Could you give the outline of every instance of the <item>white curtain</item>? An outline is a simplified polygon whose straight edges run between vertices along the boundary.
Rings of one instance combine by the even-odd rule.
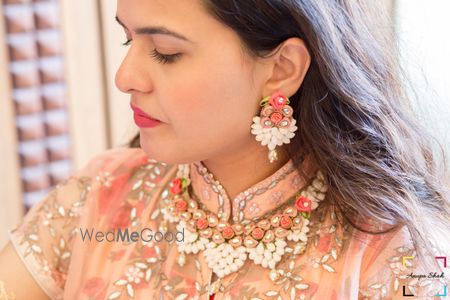
[[[450,21],[450,1],[436,0],[396,0],[394,12],[396,24],[396,33],[398,38],[399,50],[402,62],[412,80],[412,84],[417,92],[417,96],[413,103],[413,107],[422,121],[441,142],[450,154],[450,41],[449,37]]]

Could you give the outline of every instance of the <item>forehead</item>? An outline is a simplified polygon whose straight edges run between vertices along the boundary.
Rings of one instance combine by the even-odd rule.
[[[136,28],[151,26],[162,26],[172,31],[179,33],[194,42],[200,39],[208,38],[213,35],[234,34],[225,26],[211,16],[202,4],[202,0],[117,0],[117,12],[116,14],[128,29],[132,30]]]

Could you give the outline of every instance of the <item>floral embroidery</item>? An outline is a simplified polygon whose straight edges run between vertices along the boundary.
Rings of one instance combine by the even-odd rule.
[[[272,192],[269,197],[269,201],[275,205],[277,205],[281,203],[284,199],[284,194],[280,191],[274,191],[276,192]]]
[[[295,174],[292,178],[290,182],[290,184],[294,189],[298,187],[301,183],[301,179],[299,175],[297,174]]]
[[[265,289],[257,288],[248,284],[242,283],[247,281],[249,268],[244,268],[233,281],[229,283],[225,289],[220,291],[225,294],[228,291],[236,290],[238,284],[242,284],[243,287],[239,289],[239,298],[246,299],[312,299],[318,288],[318,283],[310,281],[304,280],[305,275],[312,272],[304,262],[303,254],[305,249],[302,245],[290,242],[285,251],[290,254],[280,262],[276,269],[269,271],[269,277],[274,286],[264,286]],[[320,258],[323,260],[322,267],[324,271],[329,272],[333,269],[333,262],[338,260],[341,252],[341,248],[348,237],[348,227],[339,224],[334,213],[324,209],[321,211],[317,211],[309,233],[311,239],[314,244],[308,244],[307,248],[317,247],[321,232],[329,232],[330,239],[334,237],[333,247],[327,249],[325,250],[330,251]],[[316,252],[315,249],[311,252]]]
[[[257,203],[253,202],[251,203],[247,206],[248,213],[249,212],[251,214],[257,214],[260,210],[260,209]]]
[[[95,180],[99,182],[100,182],[101,185],[105,187],[110,188],[112,183],[114,179],[110,172],[103,172],[101,173],[95,177]]]
[[[330,224],[325,220],[325,216],[328,217],[326,209],[317,221],[317,229],[312,234],[314,238],[313,246],[319,251],[314,251],[315,254],[321,254],[321,256],[311,256],[310,263],[314,269],[318,269],[320,267],[324,270],[330,273],[335,273],[336,270],[332,263],[338,260],[339,256],[344,250],[345,245],[347,245],[346,240],[348,240],[350,236],[349,223],[340,224],[337,217],[337,213],[333,208],[329,208],[329,216]]]
[[[167,281],[166,275],[160,272],[163,264],[166,260],[166,247],[161,247],[155,244],[151,241],[143,241],[137,244],[124,272],[122,277],[114,281],[113,285],[117,287],[115,291],[111,292],[108,296],[107,300],[119,299],[122,295],[126,295],[130,298],[134,298],[136,290],[149,287],[153,279],[152,288],[156,288]],[[140,218],[145,207],[146,199],[150,199],[155,188],[160,180],[162,175],[167,171],[166,165],[161,163],[151,163],[151,165],[142,166],[136,169],[132,176],[134,184],[126,199],[139,199],[131,202],[136,206],[131,206],[128,200],[126,202],[117,213],[117,218],[113,219],[113,223],[124,228],[131,227],[135,229],[142,227],[140,223]],[[161,224],[162,219],[158,209],[152,213],[151,218],[157,224]]]
[[[417,261],[415,249],[404,246],[395,248],[395,254],[387,258],[385,261],[384,269],[378,268],[377,272],[378,274],[369,279],[367,283],[359,288],[359,295],[365,299],[385,299],[390,291],[394,293],[403,293],[403,285],[405,288],[405,293],[415,295],[415,297],[430,297],[436,295],[444,284],[439,286],[437,279],[426,279],[410,278],[409,274],[413,273],[414,268]],[[380,273],[388,275],[383,276],[384,281],[377,281]],[[411,259],[406,260],[404,265],[402,261],[402,257],[410,257]],[[432,286],[434,282],[436,286]]]
[[[128,263],[123,276],[115,281],[114,281],[113,285],[117,287],[117,289],[109,294],[107,299],[111,300],[114,299],[118,299],[124,294],[131,298],[134,298],[136,290],[139,289],[149,287],[151,279],[155,280],[154,288],[158,287],[158,283],[166,279],[165,275],[160,273],[162,264],[165,260],[165,256],[158,245],[151,247],[152,251],[148,246],[138,243],[132,256]]]
[[[205,200],[210,200],[211,196],[210,195],[209,189],[205,188],[203,188],[202,191],[202,196],[203,196]]]
[[[170,190],[171,176],[165,175],[176,168],[150,160],[137,150],[125,150],[120,166],[115,160],[116,170],[108,170],[108,161],[112,163],[112,158],[102,161],[104,171],[89,177],[74,177],[62,184],[31,212],[27,220],[15,234],[16,248],[27,255],[23,258],[40,278],[47,277],[47,292],[55,299],[61,299],[62,295],[91,300],[110,299],[206,299],[211,291],[216,291],[216,299],[327,299],[350,298],[357,288],[361,299],[381,299],[391,297],[396,291],[401,293],[404,284],[407,292],[418,294],[425,293],[424,288],[430,286],[426,280],[415,280],[408,277],[413,266],[402,267],[401,256],[415,256],[414,250],[404,246],[388,250],[375,248],[371,249],[366,258],[371,260],[373,251],[395,251],[382,261],[386,267],[359,287],[353,278],[341,278],[341,269],[350,266],[354,272],[360,271],[350,255],[341,255],[347,250],[360,255],[369,249],[355,241],[350,249],[348,239],[354,237],[348,224],[338,222],[338,211],[318,208],[311,215],[309,229],[298,236],[298,241],[306,238],[310,241],[306,246],[291,237],[284,248],[285,253],[274,269],[248,264],[224,277],[218,282],[209,268],[204,251],[191,247],[191,252],[177,262],[177,244],[142,240],[137,243],[120,244],[116,243],[98,245],[89,253],[72,252],[73,237],[85,205],[89,203],[89,212],[100,213],[87,218],[107,227],[127,228],[131,231],[139,231],[145,226],[163,232],[176,231],[168,212],[158,204],[164,203]],[[283,194],[288,194],[292,184],[298,186],[302,182],[299,175],[287,178],[283,176],[277,184],[268,185],[263,195],[255,193],[255,202],[250,198],[243,207],[245,212],[253,211],[252,220],[272,211],[285,200]],[[258,262],[270,254],[274,257],[272,245],[250,255]],[[71,275],[81,279],[78,290],[71,289],[74,285],[64,285]],[[224,239],[235,239],[234,227],[224,227],[222,231]],[[290,228],[292,220],[281,216],[277,219],[281,228]],[[88,195],[92,197],[91,182],[95,183],[97,188],[94,201],[86,202]],[[254,238],[262,238],[262,230],[250,230]],[[70,261],[75,253],[77,262],[69,269],[76,273],[68,274]],[[308,212],[307,200],[301,199],[298,206]],[[176,210],[185,211],[186,203],[177,202]],[[385,237],[381,235],[369,240],[376,245]],[[195,226],[204,227],[204,220],[200,219]],[[334,283],[345,290],[333,291]],[[201,193],[203,201],[208,197]],[[317,278],[323,278],[320,286]],[[50,290],[58,286],[61,290]],[[99,270],[91,267],[99,265]],[[186,235],[185,242],[191,238]],[[371,224],[377,229],[377,224]]]
[[[108,175],[109,177],[108,181],[99,180],[104,184],[100,186],[98,197],[99,213],[103,215],[110,212],[111,207],[114,203],[110,202],[120,198],[118,196],[120,191],[119,187],[123,187],[129,180],[130,175],[127,173],[122,174],[115,174],[114,177],[112,175]],[[104,185],[110,183],[108,182],[114,178],[114,189],[110,188],[110,185]]]
[[[317,290],[319,285],[313,282],[309,281],[302,283],[303,288],[304,287],[308,287],[305,289],[299,289],[296,294],[296,299],[298,299],[303,300],[308,299],[315,294]]]
[[[23,227],[17,226],[11,230],[11,234],[20,234],[20,239],[18,244],[22,249],[25,260],[30,254],[34,257],[40,266],[39,272],[52,278],[58,287],[63,288],[66,278],[72,252],[69,247],[76,233],[75,229],[66,233],[62,230],[63,226],[74,225],[79,217],[83,206],[91,187],[91,177],[71,177],[60,183],[50,192],[45,200],[38,203],[33,209],[33,218],[24,223]],[[63,197],[64,186],[77,186],[79,194],[77,198],[69,201]],[[41,246],[41,237],[48,234],[54,241],[51,247],[53,252],[51,255],[44,252]],[[48,232],[43,232],[45,228]],[[47,258],[52,257],[51,261]],[[16,231],[20,228],[20,232]]]
[[[5,283],[2,281],[0,281],[0,299],[3,300],[15,300],[16,298],[16,296],[14,292],[9,292],[6,290]]]
[[[133,267],[129,267],[125,274],[129,283],[132,283],[139,284],[144,276],[144,274],[141,270],[141,269],[135,266],[131,266]]]

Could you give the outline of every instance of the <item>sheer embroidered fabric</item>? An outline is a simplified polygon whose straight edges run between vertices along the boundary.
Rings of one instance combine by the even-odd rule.
[[[94,157],[89,163],[67,180],[56,187],[41,201],[30,210],[22,221],[10,230],[10,238],[29,271],[51,299],[209,299],[209,293],[212,289],[212,274],[202,253],[186,255],[186,263],[180,267],[177,262],[178,253],[176,242],[154,241],[163,219],[160,209],[161,197],[168,192],[170,182],[176,175],[177,166],[171,166],[149,159],[141,149],[126,149],[118,148],[109,150]],[[374,236],[353,230],[332,207],[319,207],[312,215],[306,251],[298,255],[293,252],[283,257],[272,272],[246,260],[244,267],[224,278],[215,295],[216,300],[233,299],[403,299],[403,292],[425,299],[445,299],[433,295],[443,291],[444,280],[410,278],[408,274],[428,274],[431,270],[423,270],[416,256],[406,227],[390,233]],[[202,172],[202,163],[191,164],[191,179],[194,190],[208,210],[217,213],[221,211],[231,220],[243,215],[243,222],[263,215],[275,209],[306,184],[290,160],[275,173],[256,184],[233,199],[221,195],[211,175]],[[107,232],[117,233],[118,230],[141,233],[144,228],[150,229],[154,238],[150,241],[110,241]],[[106,234],[100,242],[93,236],[89,242],[87,232]],[[168,231],[176,233],[175,225],[169,225]],[[410,257],[404,267],[401,259],[406,256]],[[305,161],[304,169],[310,167]],[[234,207],[243,200],[238,209]]]
[[[5,283],[2,281],[0,281],[0,300],[15,300],[16,298],[14,293],[12,291],[10,294],[10,292],[6,290]]]

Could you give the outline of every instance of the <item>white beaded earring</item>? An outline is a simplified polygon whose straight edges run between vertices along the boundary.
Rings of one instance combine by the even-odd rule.
[[[290,103],[289,99],[280,92],[278,91],[269,96],[268,96],[261,100],[260,104],[263,108],[261,109],[260,116],[254,116],[251,133],[255,135],[257,141],[261,142],[262,146],[268,146],[269,150],[268,157],[270,164],[279,159],[275,148],[284,144],[288,144],[295,135],[295,131],[297,130],[296,121],[292,116],[293,114],[293,108],[288,104]]]

